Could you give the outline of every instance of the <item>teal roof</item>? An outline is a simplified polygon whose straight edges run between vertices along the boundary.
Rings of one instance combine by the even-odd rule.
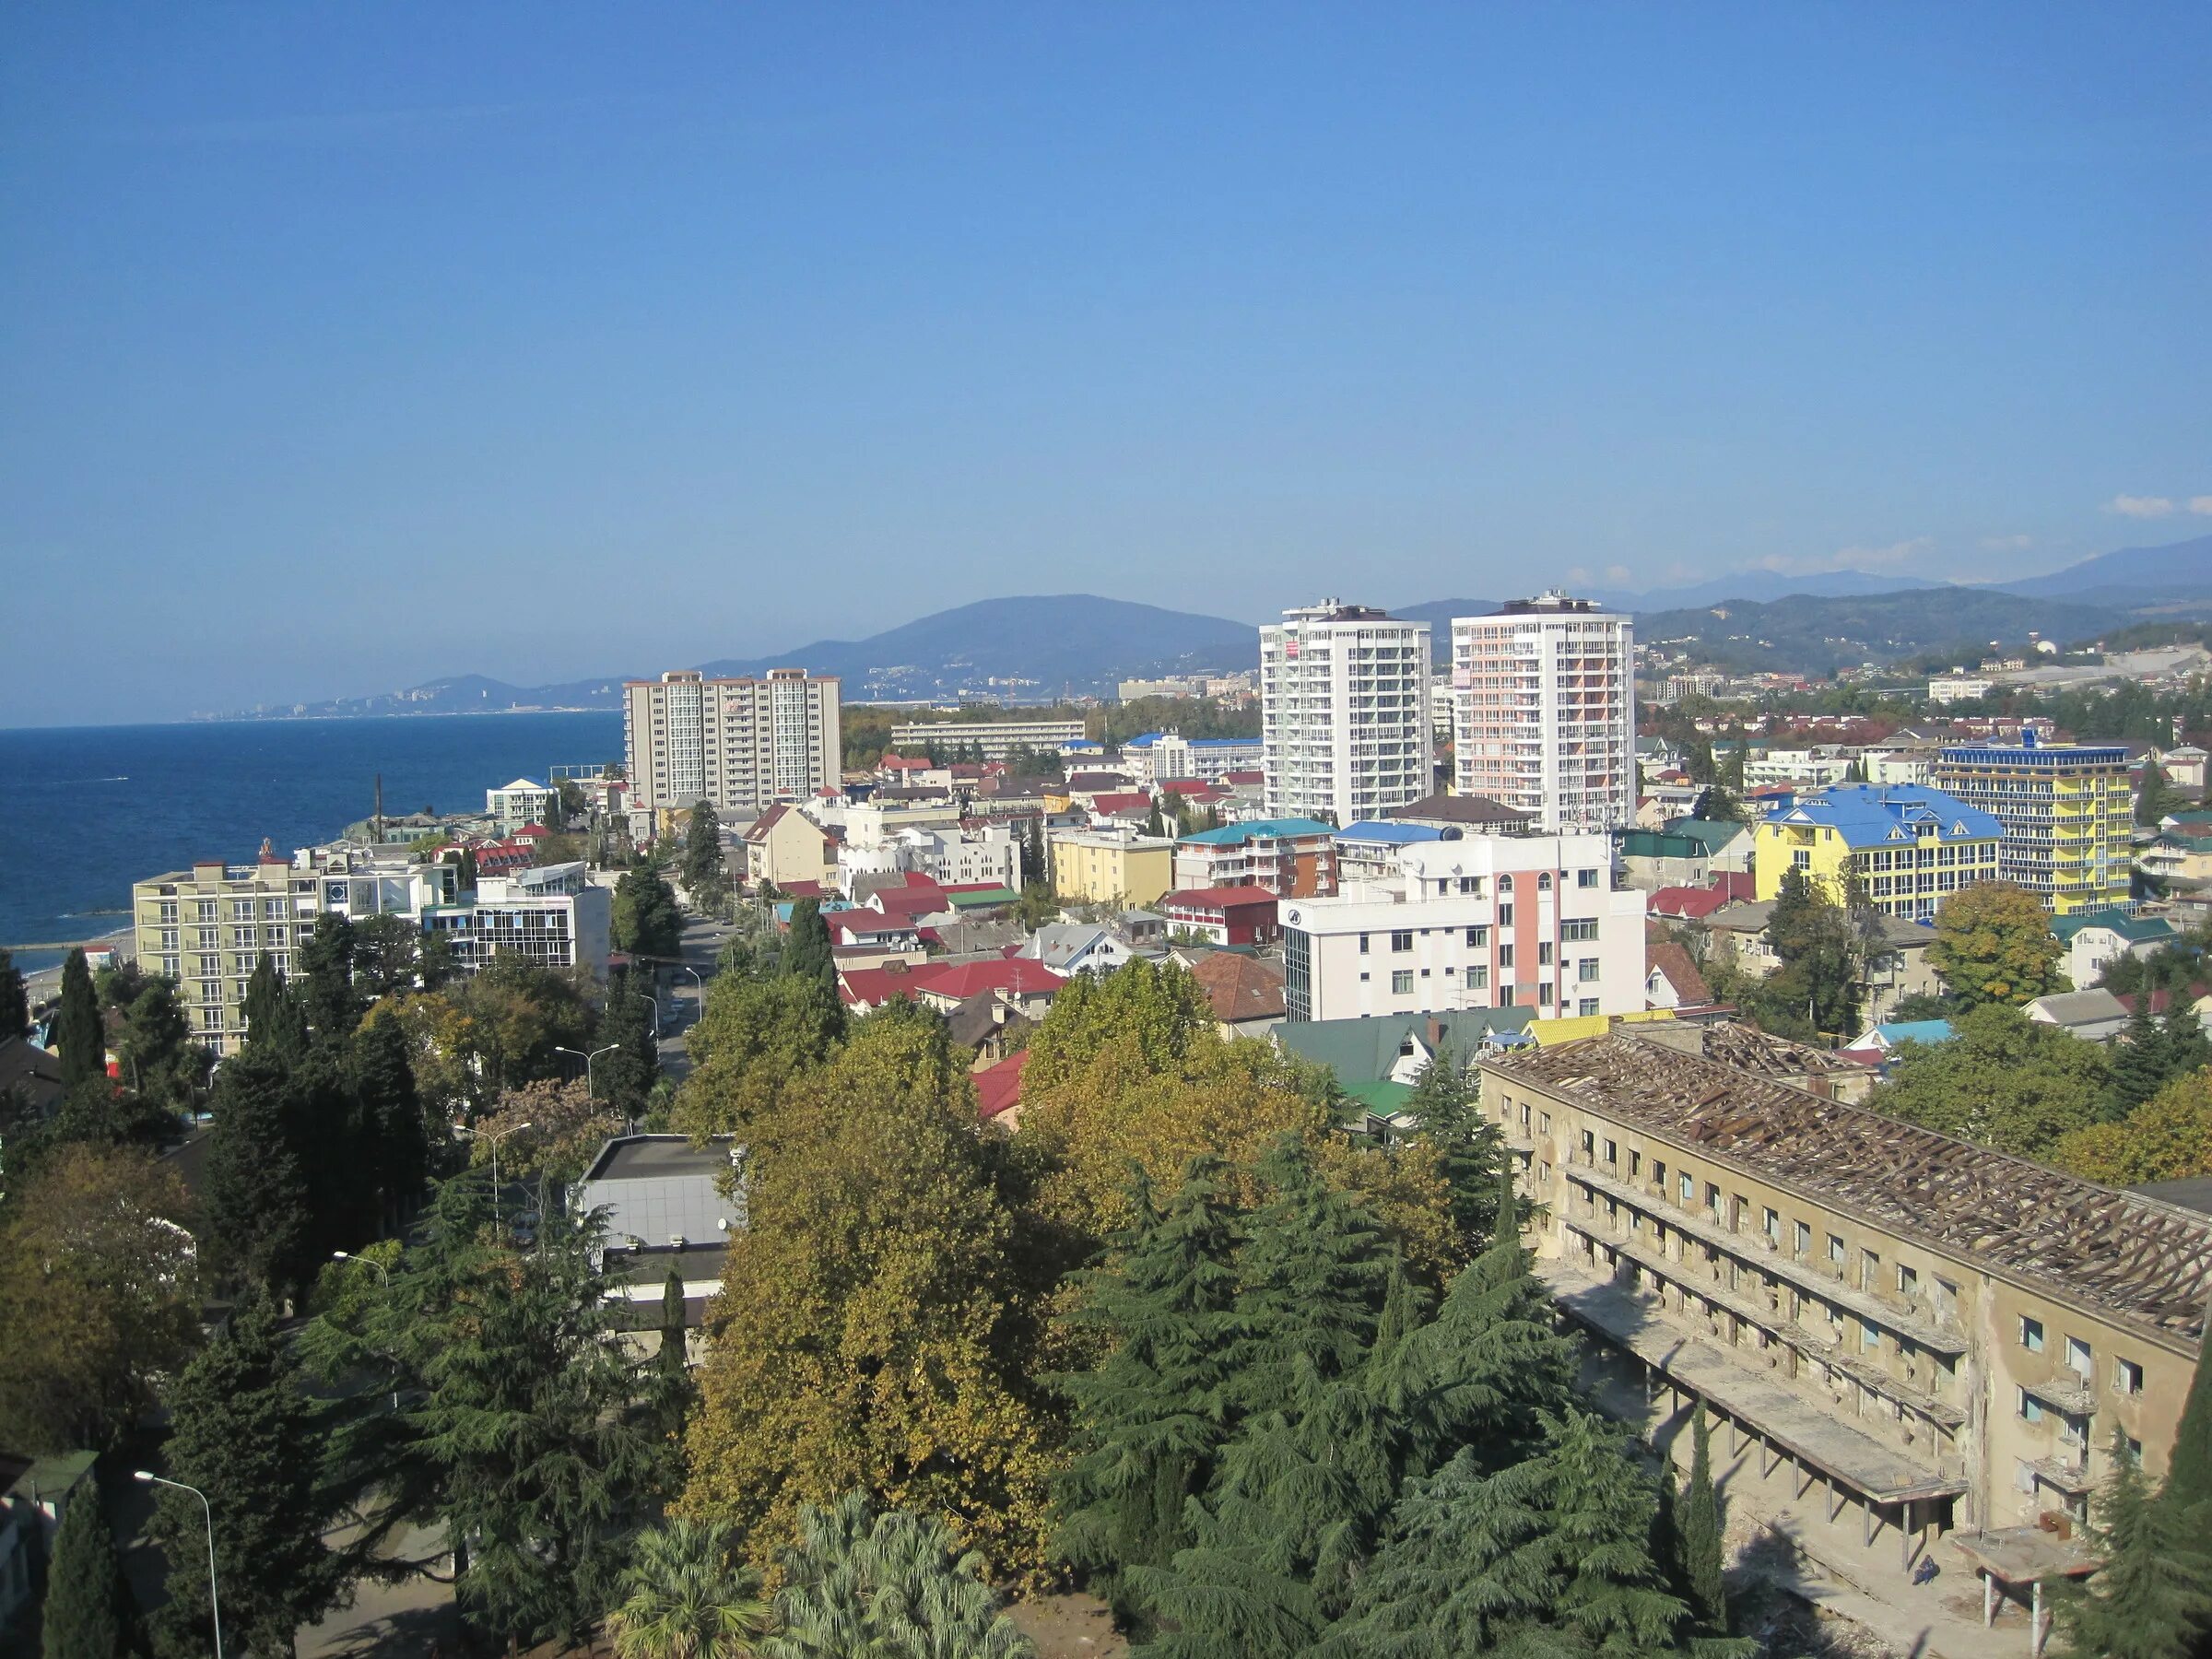
[[[1234,845],[1254,839],[1291,839],[1312,837],[1333,837],[1336,832],[1331,826],[1308,818],[1289,818],[1239,822],[1193,833],[1181,838],[1185,844]]]
[[[1386,1079],[1399,1063],[1407,1036],[1418,1034],[1425,1043],[1430,1021],[1441,1026],[1443,1044],[1464,1060],[1474,1053],[1491,1034],[1524,1032],[1535,1011],[1525,1007],[1405,1014],[1324,1021],[1288,1021],[1277,1027],[1272,1035],[1282,1049],[1331,1068],[1340,1088],[1355,1094],[1361,1086]]]
[[[2051,932],[2063,942],[2070,945],[2077,935],[2091,926],[2108,928],[2131,944],[2175,937],[2175,931],[2166,919],[2131,916],[2118,910],[2100,910],[2073,913],[2053,919],[2050,924]]]
[[[957,911],[1012,904],[1018,901],[1019,895],[1007,888],[999,887],[994,888],[971,890],[951,889],[947,895],[952,908]]]
[[[1908,1041],[1927,1044],[1935,1044],[1947,1041],[1953,1035],[1952,1026],[1947,1019],[1882,1023],[1875,1028],[1885,1041],[1892,1044]]]
[[[1622,858],[1696,858],[1708,855],[1709,849],[1703,841],[1692,837],[1646,830],[1630,830],[1620,835],[1618,850]]]
[[[1700,841],[1708,856],[1717,852],[1747,830],[1747,826],[1739,820],[1707,820],[1692,818],[1682,818],[1672,820],[1664,826],[1663,833],[1691,838]]]

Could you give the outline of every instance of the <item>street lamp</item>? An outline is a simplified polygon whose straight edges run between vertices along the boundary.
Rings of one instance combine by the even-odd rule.
[[[495,1223],[500,1217],[499,1143],[504,1136],[533,1127],[532,1124],[526,1121],[495,1132],[487,1132],[458,1122],[452,1125],[455,1131],[471,1137],[488,1140],[492,1147],[492,1165],[494,1186]]]
[[[205,1493],[194,1487],[158,1476],[148,1471],[134,1471],[133,1478],[140,1483],[160,1485],[190,1492],[201,1500],[206,1523],[210,1581],[210,1600],[214,1629],[215,1659],[222,1659],[223,1648],[217,1580],[216,1554],[211,1506]]]
[[[597,1056],[615,1051],[620,1044],[609,1044],[586,1053],[582,1052],[559,1045],[555,1045],[555,1051],[585,1059],[587,1069],[587,1097],[595,1099],[594,1087],[592,1078],[592,1066]]]
[[[371,1258],[357,1255],[343,1250],[336,1250],[332,1253],[333,1260],[348,1262],[372,1268],[379,1273],[388,1292],[390,1287],[390,1275],[384,1265]],[[399,1401],[397,1367],[395,1362],[394,1384],[391,1395],[393,1412],[396,1415],[399,1409]]]

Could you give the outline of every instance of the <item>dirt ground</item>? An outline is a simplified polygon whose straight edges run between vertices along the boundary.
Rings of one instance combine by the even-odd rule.
[[[1040,1659],[1121,1659],[1129,1653],[1127,1642],[1114,1631],[1107,1606],[1097,1598],[1074,1592],[1034,1598],[1016,1603],[1008,1610],[1013,1620],[1034,1643]]]

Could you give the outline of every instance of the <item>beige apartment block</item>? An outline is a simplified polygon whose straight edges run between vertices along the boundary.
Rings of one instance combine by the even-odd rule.
[[[2077,1518],[2111,1472],[2115,1433],[2154,1477],[2163,1474],[2201,1342],[2212,1253],[2212,1217],[2079,1180],[1702,1057],[1700,1032],[1687,1027],[1666,1037],[1615,1033],[1481,1061],[1482,1106],[1503,1128],[1543,1218],[1533,1238],[1540,1277],[1630,1396],[1703,1400],[1732,1455],[1753,1449],[1762,1480],[1780,1477],[1823,1525],[1847,1527],[1874,1548],[1885,1538],[1908,1559],[1952,1529],[2035,1527],[2047,1511]]]
[[[211,860],[133,884],[133,911],[138,963],[145,971],[173,980],[197,1041],[225,1056],[237,1051],[245,1037],[243,1005],[247,982],[265,952],[287,979],[294,976],[294,954],[312,934],[318,912],[318,877],[265,851],[259,862],[238,866]]]
[[[1173,841],[1113,830],[1052,832],[1049,841],[1054,889],[1062,903],[1115,903],[1140,907],[1154,902],[1173,887]]]
[[[721,812],[759,811],[778,800],[800,800],[840,781],[841,759],[840,680],[808,676],[802,668],[779,668],[761,677],[709,679],[697,670],[670,671],[656,681],[627,681],[624,689],[626,755],[633,806],[659,815],[708,800]]]

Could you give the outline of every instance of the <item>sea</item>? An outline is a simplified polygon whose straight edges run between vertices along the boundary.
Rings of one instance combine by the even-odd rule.
[[[128,927],[132,883],[206,858],[247,863],[266,841],[282,853],[326,841],[371,814],[380,773],[385,812],[482,810],[484,792],[523,775],[543,780],[554,765],[599,767],[623,758],[622,716],[618,711],[320,720],[282,720],[0,730],[0,939],[25,970],[52,967],[75,945]]]

